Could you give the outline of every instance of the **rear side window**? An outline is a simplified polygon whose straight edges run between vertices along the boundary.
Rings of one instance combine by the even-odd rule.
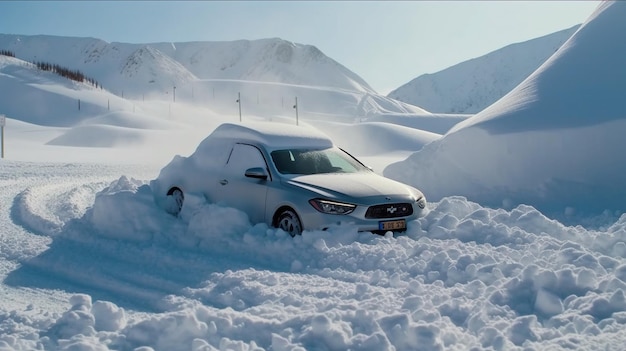
[[[193,159],[196,165],[202,169],[214,171],[212,170],[220,171],[225,166],[233,144],[227,142],[222,139],[207,139],[201,143],[195,152]]]

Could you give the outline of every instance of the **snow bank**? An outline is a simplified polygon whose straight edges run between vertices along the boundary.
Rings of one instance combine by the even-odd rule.
[[[621,2],[604,2],[579,30],[542,66],[508,95],[478,114],[457,124],[444,137],[420,150],[405,161],[389,166],[384,173],[390,177],[416,186],[423,190],[429,199],[437,200],[449,195],[462,195],[486,205],[510,207],[520,203],[530,204],[561,219],[574,212],[599,214],[606,210],[624,212],[626,207],[622,199],[626,196],[626,185],[619,175],[626,172],[626,165],[620,151],[626,147],[622,136],[626,130],[626,109],[620,100],[625,91],[622,82],[626,80],[626,73],[620,68],[626,53],[626,44],[617,40],[608,40],[610,33],[625,31],[626,4]]]
[[[127,128],[103,125],[92,125],[90,126],[80,126],[72,128],[61,135],[49,141],[47,144],[52,145],[57,145],[81,147],[104,147],[127,146],[134,144],[141,144],[144,140],[145,134],[140,130],[132,128]]]
[[[140,129],[174,130],[181,127],[181,124],[175,122],[157,118],[142,113],[138,113],[122,111],[114,111],[105,114],[85,119],[80,122],[80,126],[91,125],[106,125],[129,128]]]
[[[352,124],[333,122],[327,122],[318,121],[309,123],[328,134],[336,144],[352,154],[361,156],[385,154],[397,151],[416,151],[421,149],[425,145],[441,137],[441,135],[425,131],[402,126],[390,123],[380,122],[368,122]]]

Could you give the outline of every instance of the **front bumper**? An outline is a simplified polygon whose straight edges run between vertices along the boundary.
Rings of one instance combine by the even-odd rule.
[[[417,204],[412,204],[413,208],[413,213],[407,216],[380,218],[365,218],[367,210],[370,206],[357,206],[354,211],[346,215],[342,215],[326,214],[318,211],[313,208],[302,210],[300,213],[301,220],[304,230],[325,230],[335,226],[344,225],[355,226],[358,231],[369,232],[381,232],[380,226],[380,222],[384,222],[400,220],[405,220],[407,223],[420,217],[423,215],[424,210],[417,206]]]

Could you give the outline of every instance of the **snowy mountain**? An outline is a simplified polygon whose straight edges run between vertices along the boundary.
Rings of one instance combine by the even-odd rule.
[[[577,30],[579,26],[574,27],[524,42],[510,45],[477,58],[457,64],[439,72],[422,75],[389,93],[388,97],[424,108],[432,113],[458,113],[473,114],[479,112],[496,101],[510,91],[532,73],[544,62]]]
[[[626,195],[626,183],[623,175],[626,169],[622,150],[626,148],[623,136],[626,132],[626,107],[621,100],[626,94],[626,72],[623,68],[623,62],[626,57],[626,42],[610,35],[626,31],[626,2],[605,2],[597,11],[562,47],[529,77],[503,98],[476,115],[458,124],[442,138],[428,145],[405,161],[391,165],[384,172],[391,177],[423,187],[430,198],[436,200],[449,195],[462,195],[485,204],[508,207],[522,203],[532,205],[550,214],[599,213],[606,210],[623,212],[626,208],[623,200]]]
[[[136,92],[148,93],[155,90],[160,90],[165,91],[177,85],[191,84],[197,78],[181,64],[153,47],[146,45],[133,52],[122,64],[120,74],[120,84],[123,84],[124,89]],[[162,83],[158,88],[152,86],[146,89],[145,84],[146,77],[149,85],[157,84],[157,82],[165,82],[170,83],[165,86]]]
[[[295,97],[299,98],[297,111],[303,116],[325,120],[361,120],[392,114],[423,116],[430,115],[426,110],[375,93],[360,77],[326,56],[313,46],[297,44],[278,39],[270,39],[251,41],[136,44],[108,43],[97,39],[42,36],[0,35],[0,48],[14,52],[17,60],[4,60],[0,68],[4,74],[0,78],[19,86],[6,92],[14,98],[6,100],[4,112],[14,118],[33,123],[61,126],[113,110],[134,111],[139,101],[152,100],[189,103],[205,107],[222,114],[235,115],[239,113],[238,99],[243,114],[255,113],[266,117],[287,115],[294,116]],[[46,112],[56,108],[44,104],[53,100],[39,95],[50,93],[55,82],[22,60],[36,62],[42,61],[57,64],[73,70],[77,69],[103,86],[102,94],[90,93],[91,99],[86,99],[80,85],[74,85],[70,100],[60,105],[66,108],[63,113],[74,116],[74,120],[63,115],[61,122]],[[91,109],[84,104],[80,113],[72,108],[79,105],[78,100],[85,104],[89,100],[97,105]],[[37,99],[40,103],[23,108],[16,102]],[[443,131],[448,130],[457,120],[446,122]],[[15,71],[20,71],[21,77],[13,76]],[[26,95],[18,92],[25,89],[30,92]],[[29,69],[28,78],[24,76]]]
[[[276,38],[249,41],[243,40],[228,42],[205,42],[165,43],[149,44],[162,52],[175,59],[201,79],[225,79],[251,81],[273,82],[334,88],[363,92],[375,92],[360,76],[325,55],[314,46],[299,44]]]
[[[251,41],[215,42],[159,43],[144,44],[108,43],[98,39],[48,36],[31,36],[0,34],[0,48],[14,52],[16,57],[28,61],[46,61],[79,70],[101,82],[105,88],[120,95],[124,89],[127,97],[171,90],[173,85],[183,86],[196,79],[221,79],[272,82],[326,87],[365,92],[373,92],[372,88],[361,78],[340,64],[326,56],[314,46],[298,44],[279,39],[268,39]],[[139,70],[146,71],[147,75],[137,74]]]

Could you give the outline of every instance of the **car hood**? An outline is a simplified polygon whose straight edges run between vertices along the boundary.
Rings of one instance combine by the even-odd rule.
[[[414,196],[421,196],[420,192],[407,185],[378,175],[374,173],[363,173],[333,173],[297,176],[288,180],[287,183],[312,191],[323,197],[347,201],[358,202],[389,197],[393,200],[407,200]]]

